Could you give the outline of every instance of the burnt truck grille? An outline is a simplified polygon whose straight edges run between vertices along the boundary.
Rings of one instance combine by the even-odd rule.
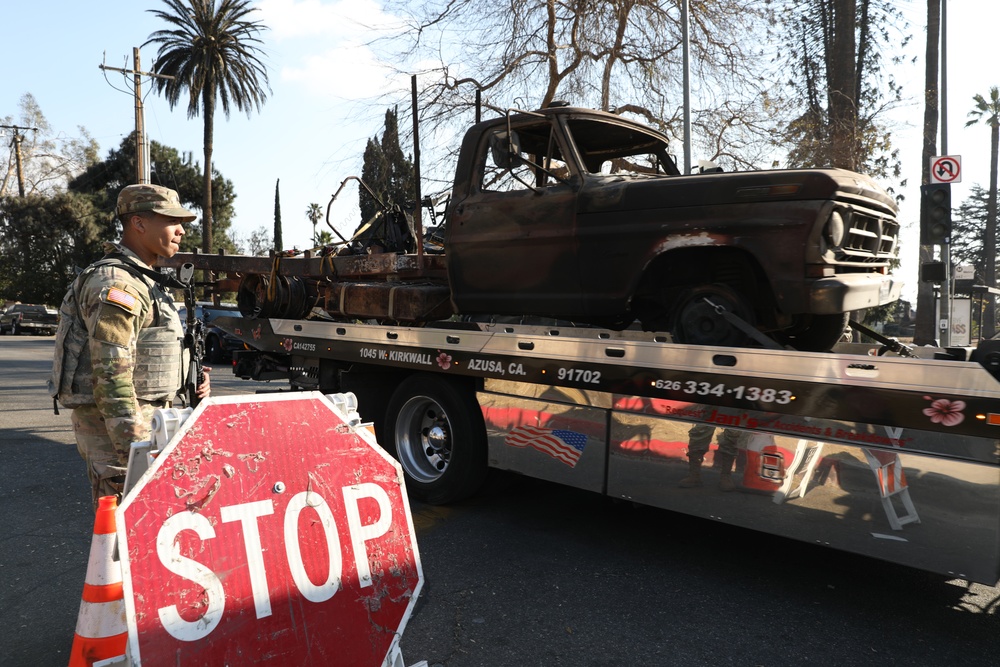
[[[846,217],[847,226],[841,248],[841,260],[853,262],[884,263],[895,255],[898,240],[899,228],[898,222],[893,218],[871,214],[863,211],[855,210]]]

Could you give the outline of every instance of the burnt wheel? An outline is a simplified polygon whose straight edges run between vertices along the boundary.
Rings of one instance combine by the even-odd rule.
[[[691,288],[683,292],[676,302],[669,330],[675,342],[699,345],[748,346],[753,343],[745,333],[725,319],[723,315],[717,312],[716,306],[734,314],[752,326],[754,321],[753,310],[742,295],[728,285],[712,284]]]
[[[415,497],[432,504],[444,504],[465,498],[476,492],[484,480],[487,472],[487,456],[486,435],[481,410],[471,390],[460,384],[430,375],[415,375],[405,380],[394,393],[386,411],[383,445],[394,452],[405,474],[407,490]]]
[[[796,317],[793,327],[782,332],[777,336],[781,342],[801,351],[825,352],[831,350],[844,333],[848,323],[849,313],[842,314],[802,315]]]

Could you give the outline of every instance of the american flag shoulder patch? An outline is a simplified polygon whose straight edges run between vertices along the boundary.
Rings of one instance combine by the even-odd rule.
[[[110,287],[107,291],[104,300],[105,302],[115,304],[131,312],[135,312],[137,304],[137,299],[134,295],[130,294],[124,290],[116,287]]]

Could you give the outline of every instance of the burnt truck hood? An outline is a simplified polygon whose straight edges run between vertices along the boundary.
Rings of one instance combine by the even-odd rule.
[[[852,201],[865,207],[877,209],[894,217],[899,209],[889,194],[869,177],[848,170],[834,169],[802,169],[747,172],[717,173],[686,176],[667,176],[657,177],[618,175],[589,177],[584,188],[586,198],[601,209],[614,208],[621,210],[646,209],[653,205],[659,208],[696,206],[813,200],[829,200]]]

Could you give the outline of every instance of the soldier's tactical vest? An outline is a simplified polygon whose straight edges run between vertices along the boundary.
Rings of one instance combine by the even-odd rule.
[[[138,268],[119,258],[107,257],[90,266],[73,282],[60,307],[60,322],[56,337],[53,368],[48,384],[49,392],[65,409],[94,404],[93,375],[88,333],[79,308],[78,291],[97,268],[111,265],[129,272],[146,282]],[[148,289],[154,310],[154,325],[139,329],[133,374],[133,382],[137,398],[146,401],[172,400],[183,386],[187,352],[182,345],[184,334],[173,301],[158,284]]]

